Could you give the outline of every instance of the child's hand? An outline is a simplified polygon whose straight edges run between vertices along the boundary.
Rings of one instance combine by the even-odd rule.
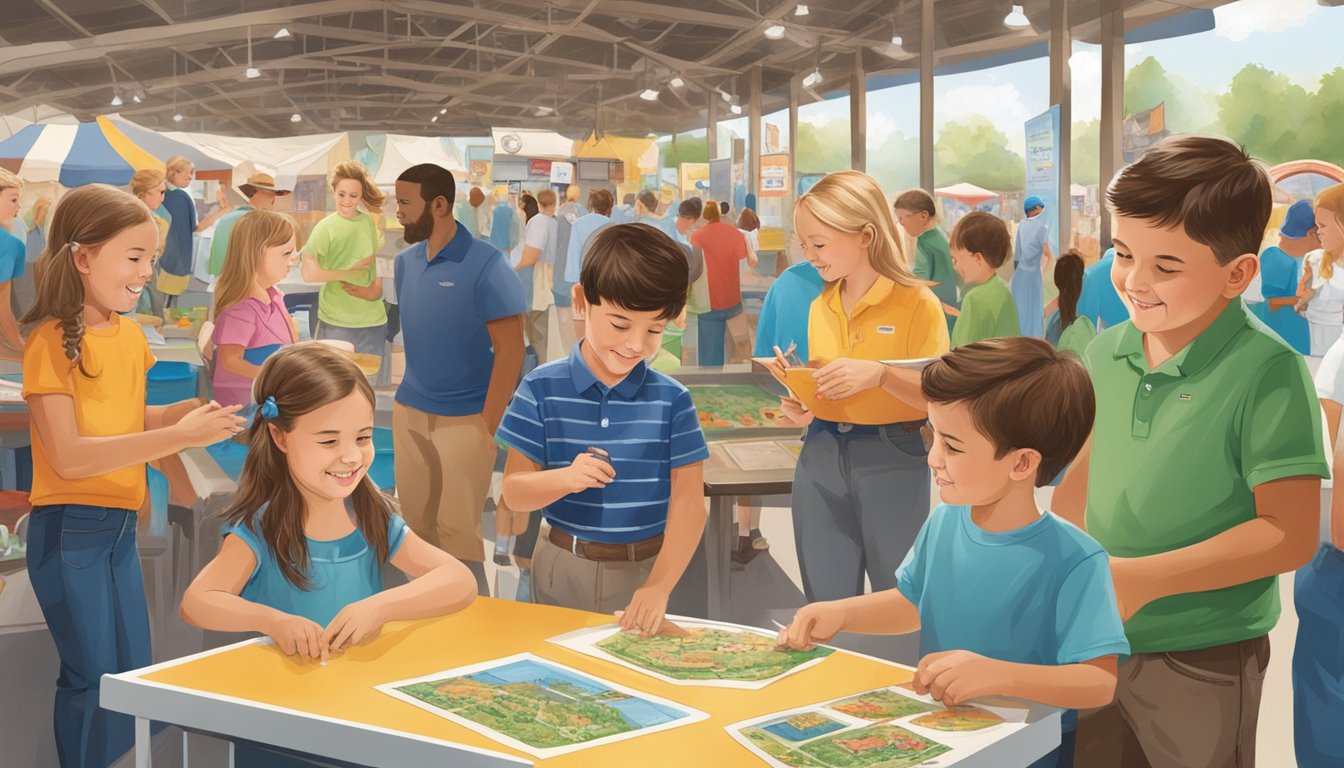
[[[805,408],[801,402],[795,399],[787,397],[781,397],[781,414],[787,422],[795,426],[804,427],[811,423],[814,418],[813,414]]]
[[[843,628],[845,616],[844,609],[831,602],[816,602],[808,605],[798,611],[790,625],[780,629],[777,639],[777,646],[791,648],[802,651],[812,650],[818,642],[828,642]]]
[[[381,288],[372,284],[368,286],[359,286],[348,282],[342,281],[340,284],[341,288],[350,296],[367,301],[373,301],[382,297],[382,292]]]
[[[222,406],[212,401],[194,409],[182,417],[174,426],[189,447],[205,447],[229,438],[242,431],[246,425],[246,421],[235,414],[244,406],[240,405]]]
[[[817,382],[817,395],[819,399],[842,399],[879,386],[885,367],[877,361],[842,358],[829,363],[813,374]]]
[[[376,255],[371,255],[357,262],[350,267],[350,271],[359,271],[367,269],[373,265],[376,259]]]
[[[643,637],[655,634],[662,625],[669,597],[668,592],[654,587],[644,586],[634,592],[630,603],[623,612],[618,612],[619,623],[622,631],[637,632]]]
[[[386,620],[378,603],[371,597],[348,605],[339,612],[321,634],[320,641],[323,649],[333,654],[339,653],[351,646],[359,644],[376,636]]]
[[[558,470],[562,474],[565,489],[567,494],[578,493],[591,488],[603,488],[615,478],[615,471],[610,463],[589,453],[582,453],[576,457],[569,467]]]
[[[327,647],[322,641],[323,628],[309,619],[294,615],[281,613],[273,621],[266,631],[281,651],[290,656],[300,656],[325,662],[327,655]]]
[[[965,651],[958,650],[930,654],[922,658],[912,682],[915,692],[922,695],[928,695],[949,707],[965,703],[970,700],[991,695],[1006,695],[1009,684],[1002,662]]]

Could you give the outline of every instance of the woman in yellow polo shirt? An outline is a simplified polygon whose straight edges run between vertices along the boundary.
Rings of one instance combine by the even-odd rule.
[[[832,600],[863,594],[865,571],[874,591],[895,587],[895,572],[913,543],[930,509],[930,477],[920,430],[927,412],[915,372],[886,367],[879,361],[937,356],[949,351],[949,337],[939,298],[908,268],[889,206],[878,184],[865,174],[848,170],[826,176],[795,204],[794,225],[803,253],[827,283],[810,308],[808,339],[818,400],[828,418],[820,418],[793,399],[783,401],[783,414],[807,430],[793,485],[793,526],[807,601]]]

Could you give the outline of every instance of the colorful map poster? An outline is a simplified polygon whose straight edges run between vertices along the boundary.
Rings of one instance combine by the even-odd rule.
[[[639,671],[671,684],[758,690],[783,677],[814,666],[833,653],[833,649],[823,646],[804,652],[775,648],[776,633],[736,625],[679,617],[667,617],[684,631],[684,635],[661,634],[644,638],[624,633],[614,624],[580,630],[555,637],[548,641],[568,649]]]
[[[548,660],[527,653],[377,686],[379,691],[450,720],[505,745],[542,759],[706,720],[706,713],[596,678]]]
[[[1059,742],[1025,727],[1043,717],[1058,717],[1054,710],[1001,700],[948,708],[903,686],[893,686],[871,690],[819,704],[769,715],[729,725],[726,732],[766,764],[778,768],[906,768],[910,766],[957,766],[961,768],[989,768],[983,748],[996,743],[993,766],[1026,765],[1050,752]],[[1003,762],[1010,753],[1014,760]]]

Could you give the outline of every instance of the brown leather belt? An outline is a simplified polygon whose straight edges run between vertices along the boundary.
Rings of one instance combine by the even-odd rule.
[[[624,544],[591,542],[576,538],[556,528],[550,527],[547,539],[556,546],[570,552],[580,558],[596,562],[641,561],[654,556],[660,551],[664,536],[660,534],[645,540]]]

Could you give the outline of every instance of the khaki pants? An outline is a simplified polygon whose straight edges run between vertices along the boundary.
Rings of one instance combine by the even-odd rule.
[[[647,581],[656,560],[656,555],[641,561],[596,562],[583,559],[553,544],[549,539],[549,527],[543,524],[533,555],[531,585],[534,602],[606,614],[625,609],[633,597],[633,593]]]
[[[1251,768],[1255,765],[1256,731],[1262,688],[1270,653],[1268,635],[1250,640],[1188,652],[1136,654],[1119,667],[1116,701],[1102,709],[1079,712],[1075,758],[1076,768]]]
[[[454,417],[429,414],[396,402],[393,411],[394,468],[397,481],[397,492],[405,522],[418,536],[463,561],[483,562],[484,557],[481,521],[496,452],[492,439],[480,414]]]
[[[532,346],[539,365],[546,362],[549,339],[549,310],[531,310],[527,312],[525,328],[528,343]]]
[[[567,358],[579,336],[577,328],[583,321],[574,321],[572,307],[561,307],[557,305],[555,309],[557,314],[557,324],[563,347],[563,356]]]

